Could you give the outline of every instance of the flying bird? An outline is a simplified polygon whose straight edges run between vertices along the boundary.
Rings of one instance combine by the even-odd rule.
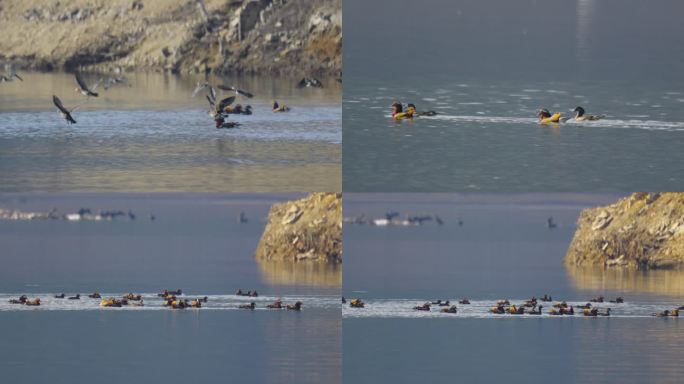
[[[196,87],[192,94],[192,97],[195,97],[198,93],[204,89],[209,88],[214,88],[207,82],[198,82]]]
[[[238,88],[234,86],[218,85],[217,87],[222,90],[229,91],[233,91],[237,94],[235,96],[240,95],[244,96],[248,98],[252,98],[254,95],[251,93],[244,90],[238,89]]]
[[[113,85],[121,83],[126,82],[127,79],[124,77],[110,77],[105,80],[104,85],[104,89],[107,90],[113,86]]]
[[[94,92],[98,86],[103,80],[102,77],[90,87],[89,87],[82,78],[79,73],[75,73],[75,78],[78,86],[75,91],[80,93],[85,96],[89,97],[91,96],[98,97],[98,93]]]
[[[63,105],[60,99],[55,95],[53,95],[53,102],[54,104],[58,109],[61,117],[66,120],[67,124],[76,124],[76,122],[71,115],[71,112],[75,110],[78,106],[75,107],[70,110],[66,109]]]
[[[10,82],[14,81],[14,78],[19,79],[17,80],[23,81],[23,77],[22,79],[11,67],[7,67],[6,74],[1,76],[0,77],[0,83],[5,82]]]

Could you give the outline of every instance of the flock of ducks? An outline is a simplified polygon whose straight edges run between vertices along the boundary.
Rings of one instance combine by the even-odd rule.
[[[126,82],[125,77],[116,77],[100,78],[89,86],[78,72],[75,75],[75,79],[77,86],[74,91],[86,97],[86,100],[69,109],[66,108],[58,96],[53,95],[53,103],[57,108],[61,117],[66,121],[67,125],[76,124],[76,121],[71,114],[78,108],[90,99],[90,97],[97,97],[100,95],[96,91],[99,85],[104,82],[105,91],[114,85]]]
[[[209,300],[207,296],[195,298],[179,298],[183,293],[181,289],[175,290],[164,290],[156,295],[162,299],[162,306],[172,309],[201,308],[203,303],[207,303]],[[128,293],[120,298],[113,297],[103,298],[99,292],[95,292],[86,296],[91,299],[100,299],[100,307],[117,307],[130,306],[141,307],[145,305],[141,294]],[[265,306],[269,309],[283,309],[299,311],[302,309],[302,302],[298,301],[293,304],[284,305],[282,301],[279,299]],[[40,306],[41,302],[40,298],[29,299],[25,294],[16,299],[10,299],[8,303],[13,304],[31,306]],[[76,300],[81,300],[81,295],[68,296],[62,293],[53,297],[57,299]],[[243,294],[242,290],[238,290],[235,295],[240,296],[258,297],[257,291],[249,291]],[[245,305],[240,305],[236,308],[253,310],[257,307],[255,301]]]
[[[592,306],[592,303],[602,303],[606,302],[604,296],[599,296],[593,298],[583,305],[570,306],[566,301],[556,302],[552,304],[550,310],[546,313],[553,316],[572,316],[578,314],[588,317],[610,316],[611,308],[606,308],[602,311],[598,307]],[[540,302],[552,302],[553,300],[550,296],[546,295],[539,299],[533,297],[517,305],[511,303],[507,299],[497,301],[496,306],[490,308],[488,312],[494,314],[525,315],[541,315],[544,307]],[[433,306],[437,306],[441,308],[439,312],[444,313],[456,314],[459,308],[448,300],[437,300],[425,303],[411,308],[416,311],[431,311]],[[652,314],[652,316],[659,317],[678,317],[680,310],[684,310],[684,305],[679,307]],[[365,308],[366,304],[360,298],[356,298],[349,301],[350,308]],[[624,300],[621,296],[607,302],[617,304],[624,304]],[[469,299],[463,298],[458,301],[458,305],[470,305]],[[347,300],[342,296],[342,303],[346,304]],[[579,310],[577,313],[575,309]]]

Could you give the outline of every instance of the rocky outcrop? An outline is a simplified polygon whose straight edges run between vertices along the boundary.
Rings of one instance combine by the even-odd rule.
[[[342,21],[341,0],[192,0],[174,2],[145,0],[64,0],[58,1],[30,0],[7,0],[0,4],[0,61],[13,62],[16,66],[40,70],[64,69],[115,70],[150,70],[186,73],[208,72],[223,73],[265,73],[291,75],[339,75],[341,67]]]
[[[579,217],[575,234],[565,258],[565,264],[576,266],[591,266],[637,268],[645,269],[652,268],[684,268],[684,193],[635,193],[630,196],[622,199],[611,205],[584,210]]]
[[[255,253],[256,258],[263,261],[312,262],[338,264],[342,262],[342,204],[341,193],[313,193],[307,197],[299,200],[275,204],[270,209],[268,223],[265,228]]]

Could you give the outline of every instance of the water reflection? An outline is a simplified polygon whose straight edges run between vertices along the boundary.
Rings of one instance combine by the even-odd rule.
[[[263,279],[270,284],[277,285],[303,285],[314,286],[341,287],[342,283],[342,266],[322,263],[306,262],[295,263],[291,262],[271,261],[257,260],[259,271]]]
[[[231,84],[250,91],[255,95],[254,99],[237,99],[240,103],[269,103],[273,99],[278,99],[288,104],[329,105],[339,105],[341,101],[341,85],[333,80],[325,80],[322,88],[310,88],[300,89],[296,87],[297,79],[292,78],[251,76],[229,77],[210,76],[205,80],[204,76],[181,76],[158,73],[128,73],[122,75],[128,80],[124,83],[104,90],[101,84],[97,90],[100,96],[90,100],[78,110],[90,110],[111,108],[122,109],[153,109],[186,108],[194,106],[206,107],[207,103],[202,93],[193,99],[191,95],[198,81],[207,81],[213,84]],[[73,90],[76,86],[73,74],[57,72],[46,73],[38,72],[22,72],[23,82],[17,81],[3,84],[0,88],[0,111],[53,110],[51,98],[54,93],[68,106],[81,102],[84,98]],[[103,75],[85,73],[84,77],[89,84]],[[219,96],[232,94],[218,90]]]
[[[572,284],[577,288],[585,290],[599,291],[604,290],[612,290],[629,292],[650,293],[661,294],[671,296],[679,296],[684,295],[684,271],[678,270],[648,270],[608,269],[592,267],[585,267],[567,266],[566,270],[570,278]]]

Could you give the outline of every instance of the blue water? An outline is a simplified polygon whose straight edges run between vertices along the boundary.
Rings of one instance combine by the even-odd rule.
[[[0,242],[3,246],[0,288],[0,327],[8,331],[0,349],[0,364],[9,382],[117,383],[122,381],[182,383],[190,379],[206,382],[237,379],[243,382],[341,382],[341,333],[338,284],[315,285],[315,280],[274,282],[252,257],[265,223],[266,215],[272,203],[300,197],[296,195],[118,194],[5,194],[0,196],[0,207],[34,212],[56,208],[61,212],[72,212],[80,208],[133,210],[137,220],[94,221],[0,221]],[[200,309],[174,310],[163,307],[156,293],[163,289],[182,288],[186,298],[209,296],[209,301]],[[97,290],[105,297],[133,292],[143,294],[145,307],[101,308],[98,301],[84,296]],[[269,310],[263,307],[278,298],[288,304],[303,301],[302,312]],[[22,294],[41,298],[42,306],[32,307],[9,304],[8,300]],[[237,288],[259,291],[257,299],[233,296]],[[80,292],[82,300],[54,299],[53,295],[63,292],[70,296]],[[256,301],[256,311],[241,310],[238,305]],[[238,223],[239,212],[244,212],[249,222]]]
[[[4,83],[0,90],[0,189],[6,192],[39,191],[185,191],[252,192],[338,190],[340,185],[341,139],[340,88],[332,82],[320,89],[296,89],[294,80],[286,78],[244,78],[238,79],[208,78],[214,84],[234,81],[256,94],[254,99],[239,98],[236,103],[253,105],[253,116],[235,115],[230,119],[242,124],[234,129],[215,129],[204,92],[191,96],[196,82],[205,79],[147,74],[130,74],[128,84],[100,91],[100,97],[90,99],[72,113],[78,124],[67,125],[52,104],[52,94],[58,95],[68,109],[85,102],[85,98],[75,93],[73,75],[61,73],[48,74],[27,72],[23,75],[25,82]],[[292,107],[289,113],[272,113],[270,103],[273,98]],[[229,96],[227,92],[219,91],[218,98]],[[97,79],[97,75],[87,75],[89,80]]]
[[[392,4],[345,1],[345,21],[356,26],[345,33],[344,154],[344,191],[397,192],[476,191],[492,192],[677,190],[682,187],[683,159],[680,148],[684,142],[684,78],[680,69],[684,63],[684,28],[675,15],[681,14],[682,3],[672,0],[661,0],[646,3],[638,1],[553,0],[542,3],[530,0],[443,1],[429,0],[418,6],[408,1],[397,1]],[[580,124],[540,126],[535,119],[535,111],[541,106],[569,117],[578,104],[590,113],[606,115],[602,121]],[[389,118],[391,102],[416,103],[418,110],[435,110],[439,116],[396,122]]]
[[[651,314],[682,305],[684,275],[679,271],[611,271],[565,268],[562,261],[573,234],[577,217],[582,209],[612,202],[621,196],[609,194],[531,194],[509,195],[463,194],[349,194],[345,194],[345,216],[384,217],[384,212],[399,211],[401,215],[436,214],[445,222],[442,226],[430,221],[421,226],[387,226],[345,225],[345,251],[347,255],[343,293],[348,298],[361,297],[368,305],[363,309],[343,308],[343,330],[344,380],[350,382],[452,382],[457,379],[467,382],[489,382],[503,380],[516,383],[546,381],[551,377],[558,382],[677,382],[684,372],[681,366],[681,320],[654,318]],[[493,315],[487,312],[498,299],[509,299],[513,304],[545,293],[574,305],[586,303],[592,297],[603,295],[607,300],[620,296],[625,297],[625,304],[604,303],[597,306],[612,309],[611,317],[587,318],[581,317]],[[459,307],[458,314],[427,312],[412,311],[413,306],[438,299],[450,300]],[[470,299],[471,305],[458,305],[457,300],[466,297]],[[546,225],[549,216],[558,226],[550,230]]]

